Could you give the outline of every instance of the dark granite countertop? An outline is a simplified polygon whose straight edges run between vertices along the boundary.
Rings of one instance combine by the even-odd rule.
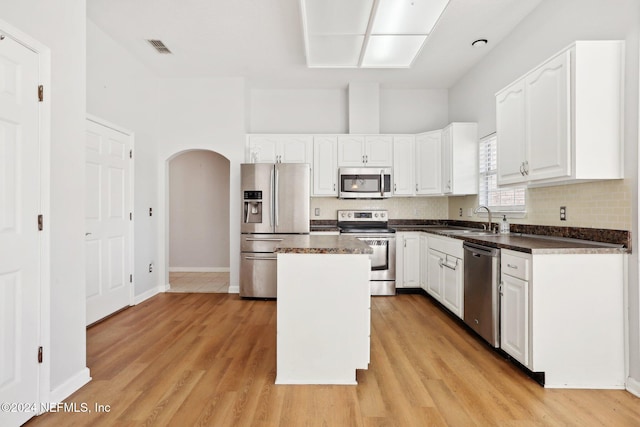
[[[370,246],[355,237],[335,235],[331,236],[317,235],[293,235],[284,239],[275,249],[276,253],[314,254],[371,254],[373,251]]]

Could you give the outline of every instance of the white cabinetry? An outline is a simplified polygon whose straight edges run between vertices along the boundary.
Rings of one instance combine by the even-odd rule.
[[[504,250],[501,255],[500,318],[500,347],[523,365],[529,366],[529,274],[531,257],[526,255]]]
[[[359,167],[363,166],[380,167],[391,167],[393,162],[393,139],[391,136],[379,135],[369,135],[365,136],[355,135],[342,135],[338,137],[338,167]]]
[[[442,130],[442,192],[447,195],[462,195],[477,194],[478,190],[478,146],[477,123],[452,123]]]
[[[598,254],[529,254],[503,249],[501,253],[501,348],[534,372],[545,372],[545,387],[578,388],[623,388],[625,379],[624,356],[624,255],[620,253]]]
[[[337,188],[337,136],[333,135],[317,135],[313,137],[313,196],[331,196],[335,197],[338,193]]]
[[[570,183],[590,180],[622,178],[622,132],[623,74],[624,41],[579,41],[565,49],[496,94],[498,153],[498,185],[526,183],[541,185],[562,182]]]
[[[463,314],[464,265],[463,256],[463,241],[442,236],[430,235],[428,239],[427,274],[427,292],[457,316],[462,318]]]
[[[313,137],[310,135],[264,135],[254,134],[247,136],[247,146],[246,161],[250,163],[312,163],[312,145]]]
[[[398,232],[396,235],[396,288],[416,288],[420,287],[420,232]]]
[[[428,243],[428,235],[425,233],[420,233],[420,286],[423,290],[427,291],[428,277],[428,252],[429,248]]]
[[[441,159],[441,130],[417,134],[415,140],[415,169],[416,195],[434,195],[442,193],[441,180],[442,176],[441,169],[442,160]]]
[[[399,196],[411,196],[415,194],[417,189],[415,182],[416,177],[414,171],[415,155],[414,136],[393,136],[393,167],[394,195]]]

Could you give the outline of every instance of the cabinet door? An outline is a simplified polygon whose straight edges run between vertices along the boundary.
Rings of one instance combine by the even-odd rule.
[[[345,166],[346,167],[352,166],[359,167],[364,165],[364,136],[338,136],[338,166],[341,167]]]
[[[404,281],[404,236],[406,233],[397,232],[396,235],[396,288],[402,288]]]
[[[413,169],[415,152],[414,145],[414,138],[411,136],[399,136],[394,138],[393,143],[393,169],[394,191],[394,195],[414,195],[415,182],[414,167]]]
[[[526,136],[525,132],[524,91],[525,85],[523,80],[519,80],[496,95],[496,107],[498,170],[498,184],[500,185],[524,182],[526,179],[523,173],[524,162],[526,158],[525,143]]]
[[[379,167],[391,167],[393,164],[393,138],[389,136],[366,136],[365,141],[365,158],[366,166]]]
[[[313,147],[314,151],[313,158],[313,196],[337,196],[337,136],[315,136],[313,142]]]
[[[428,266],[427,277],[427,292],[440,302],[442,299],[443,269],[441,265],[445,257],[442,253],[429,248],[428,253],[428,258],[427,262]]]
[[[529,339],[528,335],[529,323],[529,282],[508,275],[502,274],[500,311],[501,319],[500,334],[501,332],[501,348],[525,366],[528,366],[529,360]]]
[[[565,52],[549,61],[528,75],[525,80],[526,102],[527,143],[528,151],[528,179],[533,180],[561,177],[570,175],[569,101],[569,52]]]
[[[452,148],[453,141],[452,140],[452,132],[451,125],[442,130],[442,138],[441,143],[442,155],[441,159],[442,177],[442,192],[445,194],[450,194],[453,190]]]
[[[462,318],[463,312],[463,270],[464,272],[463,260],[449,255],[447,254],[443,267],[442,304],[459,317]]]
[[[302,135],[298,136],[285,136],[280,139],[279,144],[277,161],[283,163],[311,163],[312,143],[312,137],[308,135]]]
[[[427,290],[428,276],[428,236],[422,232],[420,235],[420,287],[426,291]]]
[[[423,195],[442,194],[441,181],[441,130],[422,134],[416,136],[415,143],[416,148],[415,152],[416,170],[416,194]]]
[[[420,286],[420,242],[418,233],[405,233],[402,250],[404,251],[403,257],[403,287],[416,288]]]
[[[250,135],[249,140],[248,157],[246,160],[251,163],[273,163],[277,162],[279,137],[276,135]]]

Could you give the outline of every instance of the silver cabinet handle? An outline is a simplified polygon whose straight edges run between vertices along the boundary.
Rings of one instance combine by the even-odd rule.
[[[509,268],[517,270],[518,268],[518,266],[517,265],[513,265],[508,263],[507,266]]]
[[[418,191],[418,186],[417,182],[415,186],[416,192]]]
[[[90,232],[86,232],[85,235],[86,236],[92,235],[92,233]]]
[[[283,238],[247,238],[246,241],[257,241],[255,242],[263,241],[267,242],[268,241],[276,241],[278,242],[283,241]]]
[[[333,186],[333,190],[335,193],[336,189],[336,185],[334,182]]]
[[[524,169],[525,175],[529,175],[529,168],[528,161],[525,161],[524,164]]]
[[[522,176],[524,176],[524,162],[521,162],[521,164],[519,170]]]
[[[458,263],[458,259],[456,259],[455,264],[452,266],[447,262],[442,263],[441,265],[445,267],[455,271],[457,269]]]
[[[245,259],[248,260],[277,260],[277,257],[260,257],[246,256]]]

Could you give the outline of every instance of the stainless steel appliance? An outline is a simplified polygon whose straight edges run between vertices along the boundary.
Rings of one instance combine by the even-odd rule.
[[[499,301],[500,261],[500,250],[471,243],[466,241],[463,245],[464,253],[464,322],[494,347],[499,347]]]
[[[347,199],[362,198],[375,199],[392,197],[391,186],[391,168],[362,167],[364,168],[339,168],[339,198]]]
[[[370,210],[364,211],[338,210],[338,224],[341,234],[349,235],[357,238],[368,244],[373,250],[371,257],[371,273],[370,277],[371,295],[395,295],[396,290],[395,283],[395,267],[396,247],[395,230],[388,227],[388,214],[386,210]]]
[[[289,234],[309,234],[310,219],[309,214],[310,192],[310,166],[306,164],[291,164],[279,163],[275,164],[257,163],[255,164],[241,164],[241,184],[242,204],[240,282],[240,297],[276,298],[277,292],[275,247]]]

